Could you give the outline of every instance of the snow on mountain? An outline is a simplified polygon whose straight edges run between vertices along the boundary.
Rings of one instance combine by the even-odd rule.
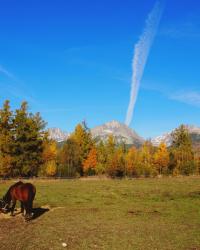
[[[133,130],[124,124],[117,121],[112,121],[104,124],[91,129],[91,133],[93,137],[93,138],[100,139],[104,141],[106,141],[107,140],[109,135],[112,134],[115,138],[118,143],[123,142],[127,144],[132,144],[138,147],[142,145],[144,141],[145,140],[141,137]],[[70,134],[62,131],[61,129],[57,128],[50,128],[49,130],[48,128],[49,136],[50,138],[55,140],[58,142],[66,141]],[[163,142],[168,146],[170,146],[172,142],[172,137],[171,135],[174,130],[170,131],[172,132],[168,132],[154,138],[150,140],[154,146],[158,146],[161,142]],[[187,126],[188,130],[190,134],[194,145],[200,145],[200,128],[196,126],[188,125]]]
[[[58,128],[50,128],[48,129],[49,137],[49,138],[54,140],[58,142],[61,142],[67,140],[67,139],[69,136],[69,134],[65,132]]]
[[[112,134],[115,138],[118,143],[122,142],[122,141],[126,143],[127,144],[133,144],[136,146],[140,146],[143,142],[144,141],[142,137],[141,137],[133,130],[124,124],[117,121],[110,121],[112,122],[108,122],[100,126],[94,127],[96,128],[91,129],[92,136],[95,138],[104,140],[105,142],[110,134]]]
[[[172,137],[171,135],[174,130],[170,131],[172,132],[165,133],[162,135],[156,137],[151,140],[151,141],[154,146],[158,146],[161,142],[163,142],[168,146],[170,146],[172,142]],[[200,141],[200,128],[192,125],[186,125],[186,127],[188,130],[194,144],[199,143]]]
[[[170,146],[172,142],[171,132],[167,132],[169,133],[163,133],[165,134],[156,137],[152,139],[151,140],[152,144],[155,146],[159,146],[160,143],[163,142],[168,146]]]
[[[118,143],[123,142],[127,144],[133,144],[136,146],[141,146],[144,140],[133,130],[124,124],[116,121],[112,121],[91,129],[91,133],[93,137],[93,138],[100,139],[105,141],[107,140],[109,135],[112,134],[115,138]],[[69,136],[69,134],[62,131],[61,129],[57,128],[52,128],[48,130],[50,138],[55,140],[58,142],[66,141]]]

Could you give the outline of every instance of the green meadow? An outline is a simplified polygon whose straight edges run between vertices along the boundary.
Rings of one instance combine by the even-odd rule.
[[[37,214],[32,221],[25,222],[22,216],[16,210],[16,216],[11,218],[7,215],[0,214],[0,249],[22,249],[26,250],[31,249],[108,249],[171,249],[187,249],[189,250],[200,249],[200,177],[176,177],[170,178],[124,179],[120,180],[102,179],[52,180],[39,180],[31,181],[36,186],[37,190],[36,198],[34,202],[35,213]],[[0,181],[0,196],[2,196],[13,181]],[[64,248],[62,243],[66,243]]]

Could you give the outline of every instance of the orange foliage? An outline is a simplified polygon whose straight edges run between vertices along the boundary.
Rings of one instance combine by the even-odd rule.
[[[88,155],[86,159],[83,163],[83,169],[85,173],[88,172],[89,169],[94,170],[97,164],[97,151],[95,147],[91,147],[93,148],[90,150]]]

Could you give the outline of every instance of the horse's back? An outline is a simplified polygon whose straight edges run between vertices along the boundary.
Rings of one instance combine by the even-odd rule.
[[[20,189],[23,190],[27,190],[35,196],[36,192],[36,189],[34,185],[30,183],[24,183],[21,187],[20,185]]]
[[[33,200],[35,196],[36,192],[36,189],[34,185],[30,183],[23,183],[20,185],[16,186],[13,190],[12,194],[15,199],[17,200],[24,201]]]
[[[19,181],[15,183],[8,189],[10,190],[14,188],[24,184],[22,181]]]

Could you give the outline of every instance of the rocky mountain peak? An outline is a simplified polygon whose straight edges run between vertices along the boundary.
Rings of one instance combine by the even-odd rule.
[[[69,134],[68,133],[63,131],[59,128],[50,128],[48,129],[49,137],[50,138],[57,141],[58,142],[59,142],[67,140],[68,136],[69,138]]]

